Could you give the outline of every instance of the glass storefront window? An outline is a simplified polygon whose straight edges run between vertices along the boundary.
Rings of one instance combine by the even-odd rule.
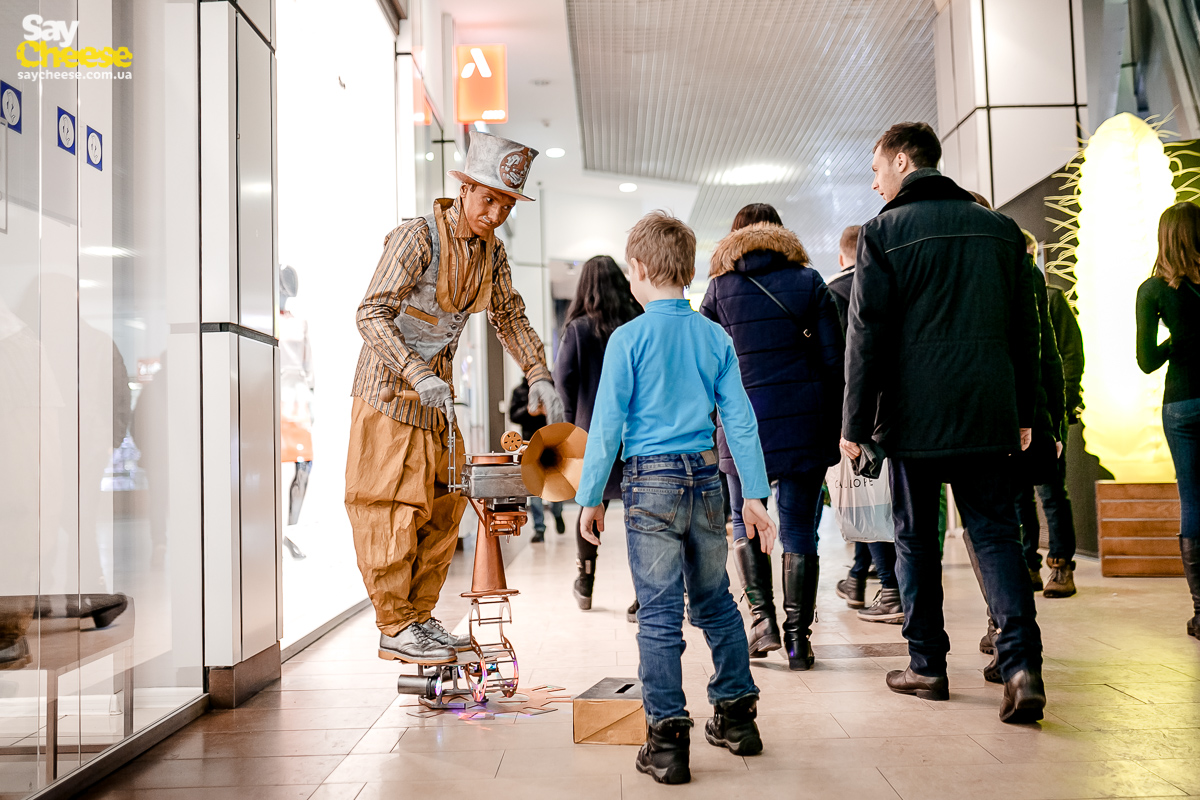
[[[54,13],[78,22],[76,48],[127,47],[136,56],[127,76],[112,79],[22,78],[15,58],[0,63],[1,90],[10,104],[0,125],[0,169],[8,170],[0,189],[0,280],[0,513],[5,553],[0,562],[0,796],[24,797],[203,692],[200,548],[200,467],[196,5],[164,0],[91,0],[55,5]],[[0,52],[12,54],[24,38],[22,20],[29,14],[49,15],[43,2],[12,0],[0,20]]]

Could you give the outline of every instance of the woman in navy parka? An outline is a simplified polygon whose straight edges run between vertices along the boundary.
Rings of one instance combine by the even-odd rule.
[[[826,468],[838,463],[843,387],[844,343],[836,306],[820,274],[811,267],[807,253],[795,234],[783,227],[777,211],[766,203],[744,207],[735,220],[732,233],[720,242],[713,255],[708,288],[700,312],[722,325],[732,338],[738,357],[743,383],[756,414],[768,475],[776,487],[783,559],[784,612],[783,641],[792,670],[808,670],[814,662],[809,639],[815,608],[819,568],[815,530]],[[722,471],[728,475],[733,513],[736,561],[754,621],[749,639],[751,656],[762,656],[781,645],[775,614],[769,557],[747,538],[741,518],[741,486],[721,430],[717,429]]]

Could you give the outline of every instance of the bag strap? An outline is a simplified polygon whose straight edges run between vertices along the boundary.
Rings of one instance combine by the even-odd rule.
[[[778,306],[793,322],[801,331],[803,335],[806,339],[811,339],[812,335],[801,319],[794,313],[775,295],[771,292],[759,281],[749,274],[743,273],[738,273],[750,281]]]

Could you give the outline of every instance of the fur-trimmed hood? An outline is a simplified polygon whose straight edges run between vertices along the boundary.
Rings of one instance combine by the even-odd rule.
[[[804,247],[797,236],[785,227],[766,222],[760,222],[745,227],[731,233],[719,242],[712,256],[709,277],[715,278],[735,270],[738,260],[750,252],[764,250],[780,253],[797,266],[810,266],[810,260]]]

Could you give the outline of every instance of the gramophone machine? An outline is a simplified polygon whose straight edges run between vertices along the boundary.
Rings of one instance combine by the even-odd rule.
[[[467,454],[461,476],[456,471],[457,436],[452,425],[449,432],[449,490],[460,491],[470,501],[479,519],[471,589],[461,595],[472,599],[468,625],[473,649],[459,653],[457,662],[439,665],[414,665],[417,674],[397,676],[398,693],[418,695],[422,704],[435,710],[466,707],[468,694],[475,704],[485,703],[489,693],[500,692],[506,699],[516,692],[519,680],[518,659],[503,627],[513,621],[509,598],[519,592],[507,587],[500,541],[501,536],[519,535],[527,519],[524,507],[528,496],[535,495],[553,503],[574,497],[581,473],[587,432],[569,423],[556,423],[542,428],[527,443],[514,431],[505,432],[501,442],[504,453]]]

